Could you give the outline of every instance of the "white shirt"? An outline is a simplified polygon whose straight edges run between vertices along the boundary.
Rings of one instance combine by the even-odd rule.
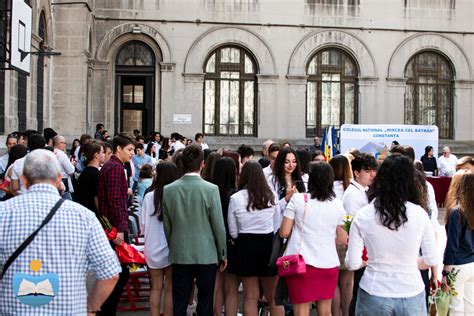
[[[179,140],[175,141],[175,142],[171,144],[171,148],[175,150],[176,151],[182,148],[183,148],[187,147],[180,141]]]
[[[205,143],[201,143],[200,145],[202,150],[210,149],[209,148],[209,146]]]
[[[346,214],[343,208],[343,203],[338,198],[322,202],[316,199],[312,199],[309,193],[307,194],[308,202],[306,214],[303,221],[305,206],[304,193],[295,193],[288,204],[283,216],[294,220],[294,224],[286,253],[285,255],[297,254],[299,253],[303,255],[306,264],[319,268],[331,268],[338,267],[340,264],[336,248],[336,229],[338,225],[343,225],[343,219]]]
[[[247,210],[248,198],[248,191],[245,189],[239,191],[231,196],[228,211],[228,220],[229,234],[234,238],[243,233],[252,234],[266,234],[276,232],[280,226],[281,222],[281,218],[280,209],[277,202],[276,204],[265,209],[259,210],[252,209],[249,211]]]
[[[354,180],[351,180],[351,183],[346,190],[343,195],[343,200],[344,208],[347,214],[354,216],[357,212],[360,209],[368,204],[369,204],[368,198],[366,192],[368,189],[368,187],[364,187]]]
[[[341,180],[337,180],[335,181],[334,182],[334,188],[333,188],[335,195],[336,193],[336,198],[340,199],[341,201],[343,200],[344,192],[345,192],[344,190],[343,181]]]
[[[140,218],[142,231],[145,239],[144,250],[145,258],[148,266],[153,269],[160,269],[171,265],[168,259],[169,249],[164,231],[163,222],[159,220],[157,215],[151,215],[155,212],[154,199],[154,192],[149,192],[144,196]]]
[[[286,208],[287,204],[285,197],[282,198],[278,200],[279,196],[279,195],[278,191],[280,187],[278,183],[278,180],[276,180],[274,175],[272,173],[265,179],[267,179],[267,183],[274,194],[278,202],[279,206],[282,211]]]
[[[8,152],[0,157],[0,173],[4,173],[6,171],[6,167],[8,163],[9,156]]]
[[[70,176],[74,174],[75,168],[73,164],[70,161],[66,153],[63,151],[59,149],[55,148],[54,152],[59,162],[59,163],[61,170],[61,176],[63,179],[67,179],[69,192],[74,192],[72,182]]]
[[[305,191],[307,192],[308,191],[309,175],[310,174],[305,173],[303,174],[302,174],[301,178],[305,187]]]
[[[272,170],[269,164],[267,167],[263,168],[263,172],[265,177],[267,180],[268,182],[268,178],[272,175]]]
[[[19,193],[22,194],[26,193],[27,191],[24,184],[22,179],[24,163],[25,163],[26,156],[24,157],[16,160],[13,164],[13,169],[11,177],[12,180],[19,180],[19,189],[20,187]]]
[[[453,176],[456,171],[457,159],[456,155],[450,154],[451,155],[447,158],[443,157],[445,156],[440,156],[438,159],[438,166],[440,170],[440,175],[445,176]]]
[[[352,221],[348,249],[345,260],[346,267],[350,270],[355,270],[360,268],[362,264],[361,254],[365,245],[369,258],[368,265],[360,282],[360,288],[364,290],[371,295],[395,298],[412,297],[424,291],[424,285],[418,267],[419,250],[422,249],[423,259],[426,264],[431,266],[437,264],[437,253],[435,235],[427,213],[421,207],[409,202],[405,202],[408,221],[397,230],[391,230],[381,224],[373,203],[359,210]]]

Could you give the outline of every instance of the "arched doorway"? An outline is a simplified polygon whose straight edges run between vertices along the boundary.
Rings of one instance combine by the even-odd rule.
[[[141,130],[142,135],[147,135],[154,130],[154,106],[155,84],[155,57],[150,47],[144,43],[139,41],[131,41],[126,43],[120,48],[115,61],[116,93],[115,132],[126,132],[132,134],[135,129]]]

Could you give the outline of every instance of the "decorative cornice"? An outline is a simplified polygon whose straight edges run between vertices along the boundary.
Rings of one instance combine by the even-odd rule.
[[[173,63],[161,62],[160,65],[161,72],[173,72],[175,71],[175,67],[176,63]]]
[[[454,80],[454,88],[457,89],[472,89],[474,85],[474,81],[472,80],[464,80],[460,79],[458,80]]]
[[[276,84],[279,77],[278,75],[264,74],[257,74],[258,84]]]
[[[386,79],[389,87],[405,87],[406,85],[407,78],[389,78],[387,77]]]
[[[204,82],[204,73],[183,73],[184,81],[190,83],[200,83]]]
[[[306,85],[307,83],[308,75],[286,75],[287,81],[289,85]]]

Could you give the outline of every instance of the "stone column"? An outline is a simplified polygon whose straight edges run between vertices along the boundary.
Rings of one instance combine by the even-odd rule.
[[[86,109],[87,101],[87,94],[88,56],[87,57],[90,17],[91,13],[86,5],[80,4],[72,4],[59,5],[55,6],[53,13],[55,22],[55,41],[54,46],[57,51],[61,52],[61,56],[56,57],[54,63],[52,89],[53,89],[52,102],[52,127],[60,133],[68,138],[75,138],[86,132],[87,118]]]
[[[454,95],[453,118],[453,134],[455,140],[464,141],[472,141],[474,138],[474,115],[472,93],[474,86],[474,81],[462,80],[455,80],[454,87]]]
[[[390,119],[394,117],[395,113],[391,114],[391,116],[386,115],[386,111],[385,107],[388,102],[388,100],[383,100],[387,103],[380,104],[382,98],[378,95],[378,91],[383,91],[382,83],[378,82],[378,78],[366,77],[360,77],[358,80],[359,89],[358,98],[358,120],[359,124],[380,124],[387,123]]]
[[[382,111],[381,118],[377,123],[385,123],[389,122],[392,124],[405,124],[404,118],[405,96],[406,84],[407,78],[387,78],[386,95],[380,98],[384,104],[379,104],[379,111]]]
[[[257,129],[257,137],[262,138],[275,138],[278,130],[281,130],[282,122],[280,121],[283,116],[278,105],[277,86],[278,75],[257,75],[257,84],[258,88],[257,103],[257,123],[256,121]]]
[[[308,75],[287,75],[288,103],[285,105],[279,105],[283,108],[287,109],[288,112],[286,117],[288,121],[286,123],[288,128],[284,130],[289,134],[285,135],[278,135],[279,138],[286,138],[290,139],[301,138],[306,138],[306,92]]]

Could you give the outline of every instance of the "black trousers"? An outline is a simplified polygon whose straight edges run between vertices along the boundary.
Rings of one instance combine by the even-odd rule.
[[[349,315],[351,316],[355,316],[356,307],[358,290],[359,290],[359,284],[362,277],[366,268],[365,267],[358,270],[354,271],[354,275],[353,294],[352,299],[350,303],[349,311]]]
[[[123,271],[119,275],[119,279],[114,288],[112,292],[105,302],[102,304],[101,309],[100,315],[108,316],[112,316],[116,315],[116,311],[122,295],[123,290],[128,282],[130,274],[128,267],[128,265],[121,265]],[[129,243],[128,232],[124,232],[124,239],[126,243]],[[115,250],[115,244],[111,243],[111,247]]]
[[[217,264],[201,265],[190,265],[172,264],[172,287],[173,309],[173,316],[186,316],[189,298],[191,293],[194,279],[196,279],[196,284],[198,292],[198,296],[197,315],[202,316],[213,316],[213,298],[217,268]]]
[[[430,294],[430,280],[429,273],[430,269],[425,269],[427,270],[420,270],[421,275],[425,286],[425,301],[427,308],[429,307],[428,302],[428,298]]]

